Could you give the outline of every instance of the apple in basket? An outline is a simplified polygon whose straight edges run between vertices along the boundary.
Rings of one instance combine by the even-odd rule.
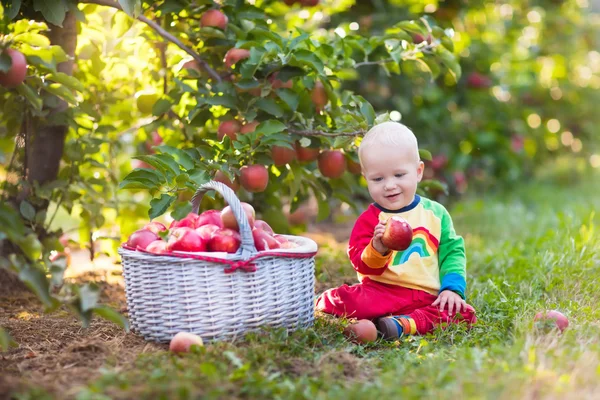
[[[127,245],[135,249],[146,249],[149,244],[161,238],[155,233],[149,230],[142,228],[132,233],[128,238]]]
[[[156,240],[148,245],[145,250],[148,252],[156,254],[168,254],[169,252],[168,248],[168,244],[166,241],[162,240]]]
[[[172,230],[168,242],[168,247],[169,251],[176,251],[197,252],[206,251],[206,243],[194,229],[187,227],[180,227]]]
[[[198,214],[191,212],[187,215],[187,216],[180,220],[175,220],[170,224],[169,229],[172,229],[182,227],[186,227],[194,229],[198,226],[197,223],[199,216]]]
[[[230,206],[227,206],[221,211],[220,216],[224,227],[238,231],[239,231],[238,223],[232,210]],[[251,228],[254,226],[255,212],[254,208],[250,204],[243,202],[241,202],[242,207],[248,219]]]
[[[151,231],[158,235],[159,233],[160,232],[167,231],[167,230],[166,226],[159,222],[153,221],[148,223],[144,226],[144,229]]]
[[[206,224],[196,228],[196,231],[204,241],[208,242],[211,238],[213,233],[218,230],[222,228],[214,224]]]
[[[235,230],[226,228],[222,228],[217,230],[213,232],[207,246],[209,251],[217,252],[221,252],[234,253],[239,249],[241,242],[241,235]]]
[[[271,250],[280,248],[280,243],[272,235],[265,231],[261,229],[256,228],[252,230],[253,239],[255,246],[258,251]]]
[[[200,214],[196,222],[196,228],[198,228],[207,225],[215,225],[219,228],[224,228],[223,223],[221,219],[221,211],[217,210],[208,210]]]
[[[262,229],[262,230],[271,234],[272,235],[274,235],[274,231],[273,230],[269,224],[263,220],[258,219],[254,221],[254,227],[258,229]]]

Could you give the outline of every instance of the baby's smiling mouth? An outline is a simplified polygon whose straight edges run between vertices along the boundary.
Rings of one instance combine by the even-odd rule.
[[[384,196],[389,199],[392,198],[394,198],[400,195],[402,193],[397,193],[393,194]]]

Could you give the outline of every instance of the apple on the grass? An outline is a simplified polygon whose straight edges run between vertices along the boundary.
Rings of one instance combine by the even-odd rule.
[[[152,242],[147,246],[145,250],[148,252],[156,254],[167,254],[169,253],[168,244],[166,241],[162,240],[157,240],[153,242]]]
[[[218,252],[236,253],[239,248],[241,243],[241,235],[237,231],[226,228],[222,228],[224,229],[219,229],[213,232],[207,246],[209,251]]]
[[[169,351],[176,353],[186,353],[190,351],[193,345],[203,346],[203,341],[201,337],[197,335],[191,333],[185,332],[179,332],[171,339],[169,347]]]
[[[214,232],[222,228],[222,226],[220,226],[213,224],[206,224],[196,228],[196,231],[203,240],[208,243],[210,240]]]
[[[144,229],[151,231],[158,235],[159,233],[160,232],[167,231],[167,229],[165,225],[159,222],[153,221],[148,223],[144,226]]]
[[[199,252],[206,251],[206,243],[194,229],[187,227],[179,227],[172,231],[168,241],[168,247],[169,251],[174,251]]]
[[[143,228],[136,231],[129,236],[127,243],[128,246],[136,249],[140,248],[145,250],[149,244],[161,238],[155,233],[149,230]]]
[[[195,213],[191,212],[187,215],[187,216],[180,220],[173,220],[168,229],[172,229],[182,227],[186,227],[194,229],[198,226],[197,222],[199,215]]]
[[[221,211],[217,210],[208,210],[200,214],[198,218],[197,218],[195,227],[197,228],[201,227],[205,225],[215,225],[220,228],[224,228],[221,218]]]
[[[280,243],[272,235],[265,231],[261,229],[256,228],[252,230],[253,239],[255,246],[258,251],[271,250],[280,248]]]
[[[234,230],[239,231],[239,227],[233,211],[230,206],[226,206],[220,213],[220,217],[224,228],[228,228]],[[255,211],[253,207],[249,203],[241,202],[242,207],[248,219],[249,224],[251,229],[254,227]]]
[[[413,237],[413,232],[411,227],[405,219],[399,216],[393,216],[386,222],[386,228],[381,240],[382,240],[383,245],[392,250],[399,251],[406,250],[411,244]]]
[[[534,320],[536,323],[539,322],[552,321],[555,326],[562,332],[569,326],[569,322],[566,316],[560,312],[556,310],[552,310],[544,312],[539,312],[535,315]]]

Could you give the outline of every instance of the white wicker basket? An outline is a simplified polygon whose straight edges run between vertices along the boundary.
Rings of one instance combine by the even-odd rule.
[[[232,208],[240,229],[242,244],[236,254],[212,252],[186,253],[181,252],[171,255],[158,255],[121,247],[118,251],[122,258],[129,317],[133,329],[141,334],[147,341],[168,342],[177,333],[183,331],[198,334],[206,341],[221,340],[232,340],[249,331],[256,330],[263,326],[282,327],[290,329],[312,326],[314,315],[314,259],[317,249],[316,243],[308,238],[287,235],[287,239],[300,245],[292,249],[281,249],[256,252],[248,220],[234,192],[223,184],[211,181],[200,188],[193,199],[193,210],[197,212],[201,197],[207,191],[213,189],[220,193]]]

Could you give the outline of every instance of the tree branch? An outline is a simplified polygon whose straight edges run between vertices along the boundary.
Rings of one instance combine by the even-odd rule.
[[[329,137],[346,136],[351,136],[349,137],[358,136],[362,136],[367,132],[364,130],[360,130],[352,132],[327,132],[312,130],[299,130],[292,128],[287,129],[288,132],[302,136],[325,136]]]
[[[199,55],[174,36],[165,30],[153,21],[140,14],[137,18],[148,25],[157,32],[160,36],[176,45],[194,58],[207,72],[210,76],[218,82],[222,81],[221,77],[215,70],[210,67],[206,61],[202,59]],[[123,11],[121,6],[117,3],[110,0],[79,0],[79,3],[88,4],[92,4],[110,7]]]

